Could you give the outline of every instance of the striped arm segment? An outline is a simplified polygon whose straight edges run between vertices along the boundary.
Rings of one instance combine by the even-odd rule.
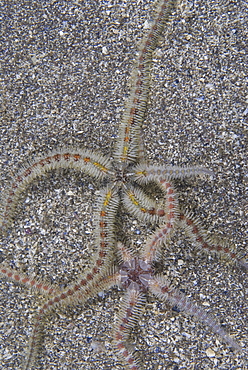
[[[114,345],[118,354],[118,357],[121,358],[126,367],[131,370],[136,370],[140,369],[139,365],[139,361],[134,355],[127,345],[128,339],[130,334],[130,330],[134,327],[142,311],[142,307],[145,303],[145,296],[139,292],[133,289],[128,289],[126,294],[123,300],[121,309],[119,313],[117,322],[115,326],[114,337]]]
[[[7,280],[12,281],[19,284],[32,289],[44,295],[48,295],[49,296],[58,293],[60,289],[53,284],[53,285],[38,278],[38,279],[32,276],[32,277],[15,269],[8,267],[5,263],[1,263],[3,264],[0,264],[0,276],[6,279]]]
[[[169,303],[170,305],[178,307],[181,312],[182,310],[185,314],[193,316],[196,321],[199,321],[210,328],[215,333],[219,335],[222,339],[225,342],[236,351],[242,351],[242,349],[221,327],[205,310],[199,307],[192,302],[181,292],[176,289],[167,282],[165,278],[161,276],[162,277],[157,277],[150,281],[149,288],[152,293],[160,299],[165,301]]]
[[[118,192],[116,190],[107,187],[107,188],[102,190],[99,196],[94,219],[95,234],[97,249],[93,259],[94,269],[94,274],[102,274],[105,267],[105,262],[107,259],[107,266],[112,258],[113,251],[116,244],[114,230],[115,226],[114,225],[118,207],[120,201]]]
[[[168,221],[171,225],[172,228],[177,220],[179,214],[178,205],[178,201],[176,191],[174,186],[172,182],[163,175],[160,171],[155,171],[146,172],[146,170],[141,170],[140,164],[134,171],[134,177],[139,183],[144,184],[151,182],[155,182],[158,184],[165,194],[165,202],[164,200],[165,206],[164,208],[165,212],[166,219],[167,223]],[[143,168],[149,168],[148,166]]]
[[[159,228],[155,232],[147,241],[143,251],[142,252],[142,257],[145,261],[149,263],[158,258],[160,254],[160,250],[161,246],[167,242],[171,236],[176,224],[178,220],[178,202],[176,194],[173,185],[169,182],[165,181],[164,183],[161,183],[161,186],[166,193],[165,202],[165,223]]]
[[[67,148],[54,152],[49,152],[44,156],[33,160],[26,164],[16,175],[7,189],[3,193],[1,202],[0,223],[0,231],[4,232],[15,216],[16,207],[20,196],[31,183],[37,178],[47,174],[49,171],[59,169],[68,169],[70,168],[82,172],[100,180],[104,179],[111,170],[111,163],[109,159],[99,154],[92,153],[91,151],[72,148]]]
[[[207,251],[218,255],[225,259],[237,264],[239,266],[248,271],[248,266],[247,262],[239,257],[235,247],[233,244],[227,243],[229,241],[221,240],[210,235],[204,230],[200,227],[200,222],[192,213],[187,211],[182,211],[184,212],[180,212],[179,219],[179,226],[185,231],[186,235],[190,238],[192,242],[199,250],[203,251]]]
[[[82,305],[90,298],[94,296],[98,293],[115,285],[119,283],[119,274],[114,273],[105,277],[100,277],[99,280],[95,280],[86,288],[84,284],[84,275],[80,276],[77,282],[72,284],[65,289],[60,291],[57,295],[51,296],[39,309],[34,319],[32,333],[29,342],[28,349],[23,366],[23,370],[30,370],[35,363],[37,355],[39,351],[42,339],[42,331],[44,324],[44,320],[46,316],[47,316],[58,307],[61,306],[75,305],[79,303]]]
[[[142,221],[148,221],[152,223],[158,222],[165,219],[167,209],[163,204],[159,204],[155,201],[151,199],[140,189],[130,186],[128,186],[125,190],[123,197],[123,202],[125,207],[128,212],[136,217]]]
[[[169,181],[175,179],[183,179],[189,177],[194,177],[200,175],[204,175],[213,176],[214,172],[204,167],[196,166],[187,167],[171,166],[158,166],[154,165],[152,166],[148,166],[144,164],[138,164],[134,169],[134,178],[140,183],[144,184],[155,180],[160,182],[165,180]]]
[[[36,291],[49,298],[46,301],[39,310],[34,320],[32,333],[30,338],[28,350],[23,367],[23,369],[27,370],[31,368],[35,361],[35,358],[39,349],[41,340],[44,317],[53,309],[60,305],[64,305],[80,303],[84,303],[89,298],[97,293],[118,283],[119,274],[113,275],[95,282],[86,290],[80,292],[81,285],[85,286],[85,280],[83,274],[78,281],[65,289],[61,290],[57,287],[41,280],[27,275],[9,267],[4,264],[0,264],[0,276],[6,279],[14,282]]]
[[[174,229],[172,224],[168,222],[163,226],[156,231],[147,241],[145,245],[144,249],[141,254],[142,258],[148,263],[150,263],[155,260],[157,260],[160,256],[161,249],[162,245],[166,243],[170,238]]]
[[[114,190],[106,188],[100,195],[97,211],[96,229],[97,231],[97,249],[93,256],[92,266],[85,271],[76,281],[58,294],[48,299],[39,310],[35,319],[33,331],[30,340],[28,352],[24,367],[24,370],[27,370],[31,368],[34,362],[39,347],[41,336],[41,331],[44,318],[50,311],[60,305],[66,305],[74,303],[79,303],[81,304],[100,291],[118,283],[118,278],[116,275],[105,277],[107,271],[109,261],[112,257],[115,242],[114,241],[114,221],[118,206],[119,200],[118,194]],[[108,258],[108,264],[105,263]]]
[[[130,96],[125,106],[125,109],[120,126],[114,155],[116,160],[121,162],[132,161],[137,161],[140,152],[140,148],[139,144],[140,140],[140,127],[144,119],[146,110],[150,85],[150,73],[152,58],[152,54],[156,47],[160,36],[163,31],[164,27],[169,20],[171,14],[175,7],[176,7],[177,1],[169,0],[160,0],[156,9],[153,22],[148,32],[144,37],[141,43],[137,61],[134,65],[131,81],[131,87]]]

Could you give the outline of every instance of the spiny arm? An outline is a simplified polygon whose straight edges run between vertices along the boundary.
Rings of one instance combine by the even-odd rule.
[[[141,44],[137,60],[134,65],[131,83],[131,87],[130,96],[126,103],[124,112],[119,130],[114,156],[117,161],[138,161],[140,154],[140,128],[145,116],[150,86],[150,74],[152,58],[152,55],[157,46],[159,38],[162,33],[165,26],[169,21],[171,13],[175,9],[177,2],[176,0],[159,0],[155,13],[154,20],[148,32],[144,37]]]
[[[82,274],[77,281],[78,282],[72,284],[65,289],[60,292],[56,295],[52,296],[39,308],[38,312],[35,317],[33,323],[33,329],[30,337],[27,354],[24,361],[23,370],[30,370],[35,363],[36,359],[42,340],[42,331],[44,324],[44,318],[56,308],[56,307],[61,306],[74,305],[79,303],[82,305],[89,299],[94,296],[98,293],[115,285],[119,283],[119,274],[113,272],[113,274],[109,274],[96,280],[89,286],[87,288],[81,289],[80,282],[84,281],[85,277]]]
[[[182,179],[190,177],[194,177],[200,175],[204,175],[213,176],[214,172],[204,167],[196,166],[186,166],[182,167],[178,166],[160,166],[156,165],[148,166],[144,164],[138,164],[134,169],[134,178],[141,184],[145,184],[151,181],[155,181],[160,182],[169,181],[175,179]]]
[[[47,174],[49,171],[59,169],[66,169],[71,168],[80,171],[100,180],[104,179],[110,171],[111,163],[109,159],[99,154],[92,153],[91,151],[72,148],[66,148],[57,151],[49,152],[43,156],[30,161],[15,175],[8,188],[2,192],[1,200],[0,223],[0,232],[4,232],[14,217],[16,209],[20,196],[30,184],[35,179]]]
[[[19,284],[32,289],[44,295],[46,295],[50,296],[56,294],[58,294],[60,290],[59,287],[58,287],[53,284],[46,282],[42,280],[18,271],[18,270],[11,268],[4,263],[0,263],[0,276],[5,279]]]
[[[117,322],[115,326],[114,337],[114,345],[117,352],[118,353],[118,357],[122,359],[124,365],[131,370],[139,370],[139,360],[133,355],[132,351],[128,348],[127,343],[131,328],[135,325],[138,319],[141,312],[142,307],[145,303],[145,299],[144,295],[140,293],[135,290],[128,290],[122,302],[122,306],[120,311],[118,314],[118,318]]]
[[[174,230],[176,224],[178,220],[178,202],[177,198],[173,184],[167,181],[160,185],[166,194],[164,203],[165,215],[166,216],[164,222],[160,228],[157,228],[150,238],[149,237],[142,253],[142,257],[145,261],[149,263],[158,258],[160,252],[161,246],[167,242],[171,236]]]
[[[123,197],[123,202],[125,207],[128,212],[138,218],[139,220],[147,222],[148,221],[152,223],[161,222],[165,219],[166,213],[168,211],[166,205],[161,203],[161,204],[150,198],[144,193],[142,189],[139,189],[132,186],[127,186],[124,192]]]
[[[205,310],[199,307],[188,299],[183,293],[174,288],[171,284],[167,282],[165,278],[161,276],[162,277],[155,277],[150,283],[149,287],[152,293],[160,299],[168,302],[170,305],[178,307],[181,312],[182,310],[185,314],[193,316],[196,320],[201,322],[212,329],[212,331],[219,335],[229,346],[238,351],[242,351],[242,348],[237,344],[235,340],[230,337],[221,327],[218,323],[215,322],[214,318],[209,315]]]
[[[220,238],[209,235],[206,231],[202,229],[200,225],[200,221],[190,212],[184,210],[180,211],[179,220],[179,226],[184,230],[186,234],[197,247],[200,251],[205,251],[216,254],[223,258],[232,262],[243,268],[244,270],[248,271],[248,265],[246,261],[240,257],[234,245],[224,239],[221,240]]]

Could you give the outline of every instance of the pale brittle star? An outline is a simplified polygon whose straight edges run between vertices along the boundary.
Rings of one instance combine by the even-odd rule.
[[[120,200],[127,210],[127,211],[140,219],[154,223],[162,223],[166,221],[161,238],[169,237],[175,226],[181,224],[199,247],[221,253],[242,265],[247,266],[226,244],[217,243],[211,238],[206,236],[190,213],[182,212],[179,208],[175,190],[172,180],[176,178],[182,178],[199,174],[212,174],[206,169],[197,167],[185,168],[176,167],[150,166],[144,163],[140,139],[140,126],[144,119],[150,83],[149,78],[152,53],[156,46],[158,38],[175,2],[160,2],[153,25],[142,43],[132,83],[132,88],[120,128],[115,152],[113,156],[113,161],[101,155],[90,151],[71,148],[62,149],[56,152],[48,153],[44,156],[31,162],[20,171],[4,194],[2,218],[1,222],[3,230],[7,227],[13,217],[20,194],[34,179],[51,170],[59,168],[71,168],[88,174],[100,181],[105,180],[109,181],[107,189],[103,191],[99,197],[96,226],[96,232],[98,250],[95,256],[93,265],[72,289],[68,288],[60,297],[63,302],[77,300],[77,291],[80,290],[79,297],[84,291],[89,298],[91,288],[100,283],[111,263],[116,240],[114,229],[114,223]],[[166,200],[158,204],[147,196],[143,191],[141,185],[153,181],[159,185],[164,193]],[[30,349],[30,357],[27,361],[26,368],[33,362],[36,334]],[[154,245],[154,250],[150,247],[151,261],[156,249]],[[31,284],[27,277],[23,277],[23,283]],[[57,301],[51,300],[51,306],[56,305]],[[14,279],[18,280],[19,275],[14,273]],[[4,266],[1,273],[6,275]],[[43,285],[43,291],[49,288]],[[42,287],[34,283],[38,289]]]
[[[130,332],[137,324],[138,320],[142,313],[142,308],[145,304],[146,298],[148,291],[160,300],[166,302],[194,318],[210,328],[217,334],[231,347],[236,351],[242,352],[242,349],[236,341],[225,332],[212,316],[208,314],[206,310],[193,303],[187,296],[177,289],[161,274],[157,274],[153,263],[158,260],[161,255],[161,247],[163,243],[167,243],[168,235],[168,227],[166,223],[165,225],[155,231],[153,235],[147,240],[144,246],[137,255],[131,248],[127,249],[120,243],[117,244],[117,251],[119,254],[119,266],[109,266],[108,270],[103,274],[88,288],[81,290],[82,282],[86,285],[85,273],[67,288],[62,290],[39,279],[32,278],[15,270],[2,266],[0,270],[1,274],[16,282],[20,283],[33,289],[37,290],[48,298],[45,302],[39,309],[35,319],[34,327],[30,342],[29,353],[24,369],[31,368],[40,340],[40,333],[44,317],[60,306],[71,304],[83,304],[90,298],[116,285],[125,292],[118,315],[113,331],[113,350],[117,353],[118,357],[125,367],[134,370],[145,369],[144,365],[137,354],[130,345],[129,340]]]

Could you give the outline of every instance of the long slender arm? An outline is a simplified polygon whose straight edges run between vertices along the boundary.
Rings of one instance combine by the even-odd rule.
[[[141,309],[145,302],[145,298],[143,294],[133,289],[129,290],[129,288],[122,302],[122,306],[120,311],[118,315],[118,319],[115,326],[114,337],[114,345],[119,357],[122,358],[124,364],[131,370],[137,370],[141,367],[137,366],[139,362],[127,345],[128,338],[130,334],[131,329],[136,323],[142,310]]]
[[[72,148],[66,148],[55,152],[50,152],[45,155],[26,164],[14,177],[8,188],[2,192],[1,200],[0,223],[0,232],[4,232],[14,217],[17,204],[21,195],[34,179],[47,174],[49,171],[59,169],[66,169],[71,168],[89,175],[102,181],[111,171],[111,163],[109,159],[99,154],[92,153],[91,151]]]
[[[233,244],[224,239],[220,239],[209,234],[200,226],[200,221],[188,211],[180,211],[179,220],[179,226],[185,231],[186,235],[190,238],[194,245],[196,245],[198,249],[204,252],[205,251],[216,254],[221,257],[234,263],[241,267],[245,270],[248,270],[248,264],[244,259],[240,257],[238,252]]]
[[[150,283],[149,287],[152,293],[160,299],[168,302],[171,306],[176,306],[182,311],[186,314],[193,316],[196,320],[201,322],[212,329],[212,331],[219,335],[229,346],[238,351],[242,351],[242,348],[237,344],[235,340],[231,338],[211,316],[203,309],[199,307],[188,299],[184,294],[173,287],[168,283],[164,277],[155,277]]]
[[[80,284],[84,279],[84,275],[80,276],[77,282],[72,284],[65,289],[60,292],[56,295],[49,297],[47,301],[40,307],[34,319],[32,333],[30,337],[28,348],[23,367],[23,370],[27,370],[31,369],[35,362],[36,358],[41,342],[41,337],[42,331],[44,324],[44,318],[56,308],[60,306],[74,305],[80,303],[81,305],[85,303],[88,299],[96,295],[96,294],[117,284],[119,279],[119,274],[115,273],[100,278],[93,283],[86,289],[81,290]]]
[[[214,172],[204,167],[196,166],[186,166],[182,167],[178,166],[170,166],[154,165],[138,164],[134,169],[134,177],[140,184],[145,184],[151,181],[155,181],[160,182],[168,181],[176,179],[182,179],[190,177],[194,177],[200,175],[204,175],[213,176]]]
[[[154,20],[148,32],[144,37],[141,43],[137,60],[134,66],[132,75],[130,96],[126,103],[124,112],[120,126],[114,156],[116,160],[120,162],[133,161],[137,161],[140,156],[140,128],[145,116],[147,104],[150,85],[150,74],[152,54],[156,47],[160,36],[165,26],[168,22],[172,11],[176,8],[177,0],[164,0],[159,2],[155,13]]]
[[[11,268],[4,263],[0,263],[0,276],[8,281],[12,281],[25,287],[30,288],[44,295],[46,295],[50,296],[54,294],[58,294],[60,290],[58,286],[57,288],[54,284],[51,284],[38,278],[32,276],[28,276],[27,274],[20,272],[18,270]]]
[[[142,256],[146,262],[150,263],[151,262],[159,257],[160,249],[162,245],[166,243],[171,236],[174,230],[176,224],[178,220],[178,202],[175,190],[173,184],[167,181],[160,184],[166,195],[165,200],[165,210],[166,208],[165,217],[165,221],[163,225],[155,231],[152,235],[147,241],[143,251]]]

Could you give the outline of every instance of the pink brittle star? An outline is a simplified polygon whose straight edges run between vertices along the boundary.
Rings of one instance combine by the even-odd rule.
[[[32,365],[32,360],[38,347],[40,339],[40,332],[44,317],[60,306],[64,306],[70,304],[84,304],[90,297],[94,297],[99,293],[116,285],[125,292],[118,315],[118,319],[114,326],[113,335],[113,343],[119,359],[123,362],[123,365],[131,370],[138,370],[145,369],[139,357],[130,349],[129,340],[130,331],[137,323],[138,319],[142,313],[142,308],[145,304],[147,295],[150,292],[161,301],[165,301],[172,306],[176,306],[179,310],[191,316],[205,325],[209,327],[217,334],[231,347],[237,351],[242,351],[241,347],[220,326],[205,310],[195,304],[180,291],[173,286],[163,275],[156,273],[153,263],[161,254],[161,248],[163,244],[167,242],[168,235],[167,230],[167,225],[164,225],[153,234],[146,242],[138,255],[131,249],[127,249],[119,242],[117,246],[118,253],[120,253],[122,261],[119,267],[111,267],[88,288],[81,289],[86,284],[85,273],[75,282],[63,290],[48,284],[39,279],[31,278],[12,269],[3,266],[0,271],[2,274],[13,280],[40,291],[43,295],[47,296],[47,300],[40,308],[35,318],[33,333],[30,339],[29,354],[25,363],[24,369],[29,369]]]

